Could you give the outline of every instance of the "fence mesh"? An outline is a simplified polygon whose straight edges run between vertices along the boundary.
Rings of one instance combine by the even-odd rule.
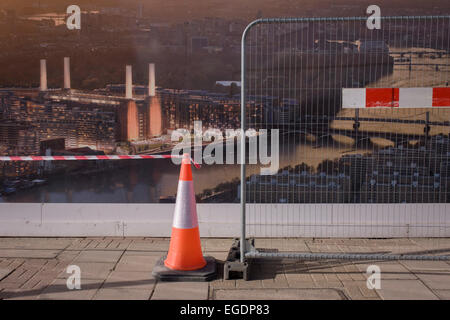
[[[449,236],[448,204],[450,200],[450,109],[429,106],[405,105],[405,99],[415,97],[402,89],[426,88],[435,94],[442,87],[446,97],[450,79],[450,17],[381,17],[381,29],[368,29],[366,18],[263,19],[251,26],[244,38],[244,84],[247,129],[279,129],[279,170],[273,175],[248,174],[245,181],[246,209],[246,236],[281,237],[314,237],[355,236],[380,237],[403,236]],[[342,108],[346,89],[363,89],[366,106]],[[387,97],[382,96],[386,91],[368,90],[372,88],[392,88]],[[370,105],[370,95],[376,95],[376,105]]]

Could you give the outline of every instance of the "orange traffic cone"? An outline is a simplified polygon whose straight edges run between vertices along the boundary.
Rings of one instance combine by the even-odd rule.
[[[190,155],[184,154],[182,161],[177,194],[175,210],[173,221],[172,232],[169,250],[167,258],[164,263],[169,268],[175,270],[195,270],[203,268],[206,264],[202,254],[198,223],[195,195],[192,176]]]
[[[167,258],[164,257],[158,261],[153,271],[153,275],[160,280],[177,281],[207,281],[215,278],[216,272],[216,266],[215,259],[211,257],[203,257],[202,253],[197,215],[195,195],[192,177],[191,162],[190,154],[184,154],[182,161],[177,194],[175,209],[173,220],[171,239]]]

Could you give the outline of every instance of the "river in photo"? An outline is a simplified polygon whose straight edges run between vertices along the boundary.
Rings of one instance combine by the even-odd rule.
[[[127,166],[113,170],[87,175],[54,177],[49,179],[47,184],[30,189],[19,190],[14,194],[0,198],[0,202],[44,203],[158,203],[161,197],[174,196],[176,193],[180,166],[172,163],[171,159],[158,159],[156,160],[132,160]],[[319,163],[326,159],[335,159],[340,157],[344,154],[357,153],[351,146],[340,145],[335,142],[330,146],[322,147],[311,144],[289,143],[280,149],[280,168],[290,165],[294,166],[303,162],[316,168]],[[240,177],[240,164],[217,164],[211,165],[203,164],[199,170],[192,166],[195,191],[197,195],[206,189],[212,189],[221,183],[228,182]],[[259,173],[260,165],[247,165],[247,175]],[[366,151],[360,150],[359,153]],[[237,190],[233,192],[237,194]]]

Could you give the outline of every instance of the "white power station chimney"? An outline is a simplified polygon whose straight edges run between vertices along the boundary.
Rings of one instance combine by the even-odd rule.
[[[151,97],[155,96],[155,65],[154,63],[150,63],[149,66],[149,82],[148,95]]]
[[[127,65],[126,68],[126,97],[127,99],[131,99],[133,98],[132,91],[132,67],[131,65]]]
[[[40,62],[40,91],[47,91],[48,87],[47,86],[47,74],[46,61],[45,59],[41,59]]]
[[[71,85],[70,70],[70,59],[69,57],[65,57],[64,60],[64,89],[71,89]]]

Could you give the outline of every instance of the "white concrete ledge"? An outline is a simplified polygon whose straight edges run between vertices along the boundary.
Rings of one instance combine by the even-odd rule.
[[[361,237],[365,238],[406,237],[450,237],[450,204],[248,204],[247,209],[247,235],[255,237]],[[0,203],[0,236],[31,236],[62,237],[101,236],[131,236],[170,237],[174,204],[115,204],[57,203],[42,204],[38,203]],[[240,233],[240,204],[198,204],[198,211],[201,237],[238,237]]]

